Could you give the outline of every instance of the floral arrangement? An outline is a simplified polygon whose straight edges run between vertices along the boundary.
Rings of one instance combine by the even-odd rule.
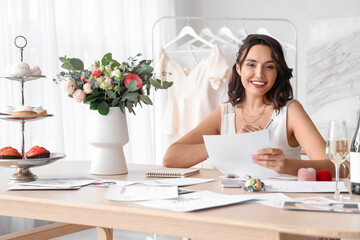
[[[265,184],[259,179],[254,179],[250,178],[246,181],[244,189],[245,191],[254,192],[260,191],[265,189]]]
[[[67,80],[65,88],[70,97],[74,98],[76,102],[83,102],[91,105],[89,109],[96,110],[103,115],[107,115],[110,107],[119,106],[122,112],[127,108],[130,113],[135,113],[134,108],[137,104],[141,105],[141,102],[147,105],[152,105],[151,99],[149,98],[151,86],[156,89],[166,89],[172,86],[173,82],[162,81],[154,77],[154,69],[150,65],[152,60],[143,60],[139,61],[136,59],[142,55],[138,54],[134,57],[129,57],[127,62],[120,63],[112,58],[112,54],[108,53],[103,56],[101,62],[97,61],[87,69],[84,69],[84,64],[80,59],[76,58],[60,57],[59,59],[62,63],[61,67],[69,71],[60,73],[54,81],[61,80]]]

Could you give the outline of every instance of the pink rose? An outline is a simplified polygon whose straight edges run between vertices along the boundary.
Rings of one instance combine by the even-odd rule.
[[[67,82],[65,86],[65,91],[69,93],[69,94],[73,94],[75,90],[75,88],[76,82],[73,80],[71,80]]]
[[[102,72],[101,71],[100,69],[96,69],[94,68],[89,70],[91,70],[91,75],[89,76],[92,76],[96,78],[100,77]]]
[[[92,85],[91,83],[85,83],[83,87],[83,90],[85,94],[90,94],[94,91],[91,89]]]
[[[85,99],[86,95],[83,91],[84,90],[78,89],[73,93],[73,96],[75,100],[75,101],[80,102],[81,102]]]
[[[125,77],[124,83],[126,88],[128,88],[129,83],[134,80],[136,80],[137,84],[137,88],[135,89],[138,89],[142,87],[142,81],[138,75],[136,74],[128,73]]]
[[[91,80],[85,78],[85,76],[81,76],[81,80],[86,83],[87,83]]]

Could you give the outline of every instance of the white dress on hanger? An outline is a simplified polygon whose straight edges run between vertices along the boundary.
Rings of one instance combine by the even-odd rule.
[[[222,102],[223,97],[226,92],[231,70],[219,48],[215,45],[207,57],[202,59],[195,67],[190,70],[186,70],[176,61],[168,57],[165,51],[161,49],[159,60],[160,66],[160,72],[172,73],[162,77],[162,80],[173,81],[174,83],[172,87],[168,89],[168,97],[164,120],[164,144],[166,148],[172,143],[184,135],[195,127]]]

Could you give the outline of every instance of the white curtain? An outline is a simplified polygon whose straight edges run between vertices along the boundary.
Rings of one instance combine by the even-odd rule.
[[[38,65],[46,77],[38,80],[25,82],[25,105],[36,106],[40,105],[55,116],[42,120],[25,123],[25,151],[35,145],[41,145],[53,152],[61,152],[67,155],[67,160],[88,160],[90,148],[87,142],[87,134],[91,134],[91,129],[86,129],[86,112],[88,105],[76,103],[63,89],[63,84],[55,84],[52,79],[61,71],[60,66],[59,56],[76,57],[82,59],[87,67],[96,60],[100,60],[105,53],[112,52],[114,58],[121,62],[126,61],[129,56],[134,56],[138,53],[142,53],[144,58],[152,59],[152,28],[156,20],[165,15],[174,15],[174,1],[164,0],[28,0],[0,0],[0,74],[4,73],[6,66],[20,61],[20,51],[13,43],[16,36],[21,35],[25,36],[27,40],[27,45],[24,49],[24,61],[30,65]],[[136,116],[127,114],[129,133],[129,142],[125,147],[125,154],[128,162],[150,164],[154,163],[153,116],[152,106],[136,107]],[[11,146],[21,151],[21,125],[15,122],[0,121],[0,147]],[[16,106],[21,105],[20,83],[0,78],[0,106]],[[6,220],[8,224],[3,224],[0,220],[0,226],[6,226],[6,231],[11,231],[10,220]]]

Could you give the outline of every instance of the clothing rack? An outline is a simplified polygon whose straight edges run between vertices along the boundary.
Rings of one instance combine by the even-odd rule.
[[[165,43],[164,39],[168,36],[174,38],[184,26],[192,26],[196,32],[199,32],[202,28],[207,27],[215,31],[219,28],[225,26],[229,28],[234,32],[237,32],[235,30],[245,29],[248,34],[255,33],[261,27],[266,28],[271,33],[276,31],[276,33],[271,35],[276,38],[283,40],[286,38],[286,42],[291,44],[296,47],[292,52],[292,58],[287,60],[290,68],[294,68],[293,75],[292,84],[294,92],[294,99],[297,95],[297,51],[298,53],[297,32],[295,26],[292,22],[286,19],[278,18],[249,18],[217,17],[184,16],[166,16],[158,19],[154,24],[152,28],[152,58],[156,60],[157,52],[160,48]],[[154,127],[154,165],[156,162],[157,152],[156,148],[155,123],[156,118],[154,113],[153,117]],[[164,34],[164,30],[159,32],[161,26],[166,30],[166,35]],[[156,105],[154,97],[154,107]]]
[[[187,25],[194,25],[195,31],[197,27],[210,27],[215,23],[220,26],[227,26],[231,28],[230,24],[231,25],[235,24],[238,25],[238,29],[243,28],[251,31],[248,31],[249,34],[254,32],[254,26],[258,28],[263,26],[267,23],[272,23],[275,24],[274,28],[278,24],[282,23],[282,27],[287,26],[288,30],[284,30],[287,34],[285,35],[290,35],[292,39],[291,43],[296,47],[294,59],[293,66],[289,66],[294,69],[292,83],[294,90],[294,96],[296,99],[297,93],[297,54],[298,48],[297,37],[297,33],[295,25],[288,19],[276,18],[250,18],[216,17],[210,17],[188,16],[164,16],[166,17],[159,18],[154,24],[152,28],[152,56],[154,60],[156,56],[156,49],[155,44],[156,40],[155,33],[157,27],[162,23],[168,22],[175,21],[176,28],[181,28]],[[266,27],[271,27],[267,24]],[[179,23],[182,21],[184,23]],[[179,29],[176,30],[179,32]]]

